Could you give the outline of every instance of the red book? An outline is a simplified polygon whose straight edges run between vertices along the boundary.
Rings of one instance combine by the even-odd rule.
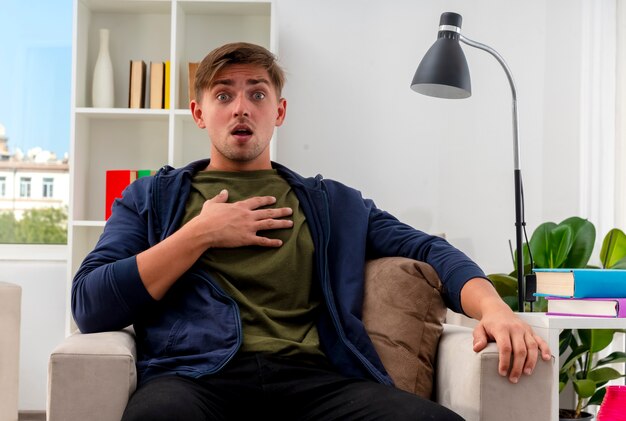
[[[105,221],[111,216],[111,210],[113,203],[116,198],[121,198],[123,190],[131,183],[137,179],[137,171],[133,170],[106,170],[106,191],[105,214]]]

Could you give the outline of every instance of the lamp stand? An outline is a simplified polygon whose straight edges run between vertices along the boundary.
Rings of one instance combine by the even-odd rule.
[[[504,70],[510,85],[512,96],[512,113],[514,152],[515,215],[516,248],[517,270],[518,298],[518,312],[524,312],[525,292],[523,248],[522,230],[524,224],[522,216],[522,187],[521,174],[520,155],[519,134],[517,100],[517,93],[515,85],[510,69],[500,54],[492,48],[484,44],[471,40],[459,33],[459,41],[460,41],[472,47],[480,49],[489,53],[498,61]]]

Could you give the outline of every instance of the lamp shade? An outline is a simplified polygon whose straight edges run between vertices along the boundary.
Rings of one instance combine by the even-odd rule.
[[[454,99],[466,98],[471,95],[471,80],[468,65],[464,54],[459,42],[459,33],[455,29],[460,31],[461,21],[461,16],[455,13],[444,13],[441,17],[438,38],[425,55],[417,68],[410,87],[418,93],[431,96]]]

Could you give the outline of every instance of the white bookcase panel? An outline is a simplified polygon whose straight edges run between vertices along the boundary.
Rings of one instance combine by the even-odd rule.
[[[174,144],[175,146],[173,153],[173,167],[179,167],[187,164],[190,162],[209,157],[210,153],[210,141],[205,130],[198,128],[192,118],[189,111],[176,115],[175,124]]]
[[[117,118],[108,114],[100,115],[85,114],[77,116],[77,137],[74,151],[75,173],[80,172],[80,177],[76,174],[74,182],[72,207],[74,220],[103,220],[105,211],[105,178],[107,170],[124,169],[158,169],[168,161],[168,119],[166,115],[151,115]]]
[[[86,254],[94,248],[103,230],[103,224],[99,225],[87,225],[75,224],[72,228],[72,242],[75,246],[72,250],[72,257],[71,259],[72,263],[71,270],[73,274],[77,271],[81,263],[86,256]]]

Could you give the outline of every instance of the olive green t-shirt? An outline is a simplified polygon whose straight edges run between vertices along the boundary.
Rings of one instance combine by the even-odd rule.
[[[283,240],[283,246],[276,248],[253,246],[208,249],[200,259],[200,263],[226,293],[232,297],[238,305],[242,321],[243,341],[241,352],[265,352],[283,356],[318,356],[323,354],[319,346],[319,339],[316,324],[320,299],[318,287],[313,285],[313,260],[314,246],[304,215],[295,194],[287,182],[273,170],[243,172],[205,171],[197,173],[194,177],[183,220],[184,224],[199,214],[205,201],[214,197],[223,189],[229,190],[228,202],[232,203],[255,196],[275,196],[278,202],[270,207],[290,207],[293,211],[293,228],[259,231],[258,235]]]

